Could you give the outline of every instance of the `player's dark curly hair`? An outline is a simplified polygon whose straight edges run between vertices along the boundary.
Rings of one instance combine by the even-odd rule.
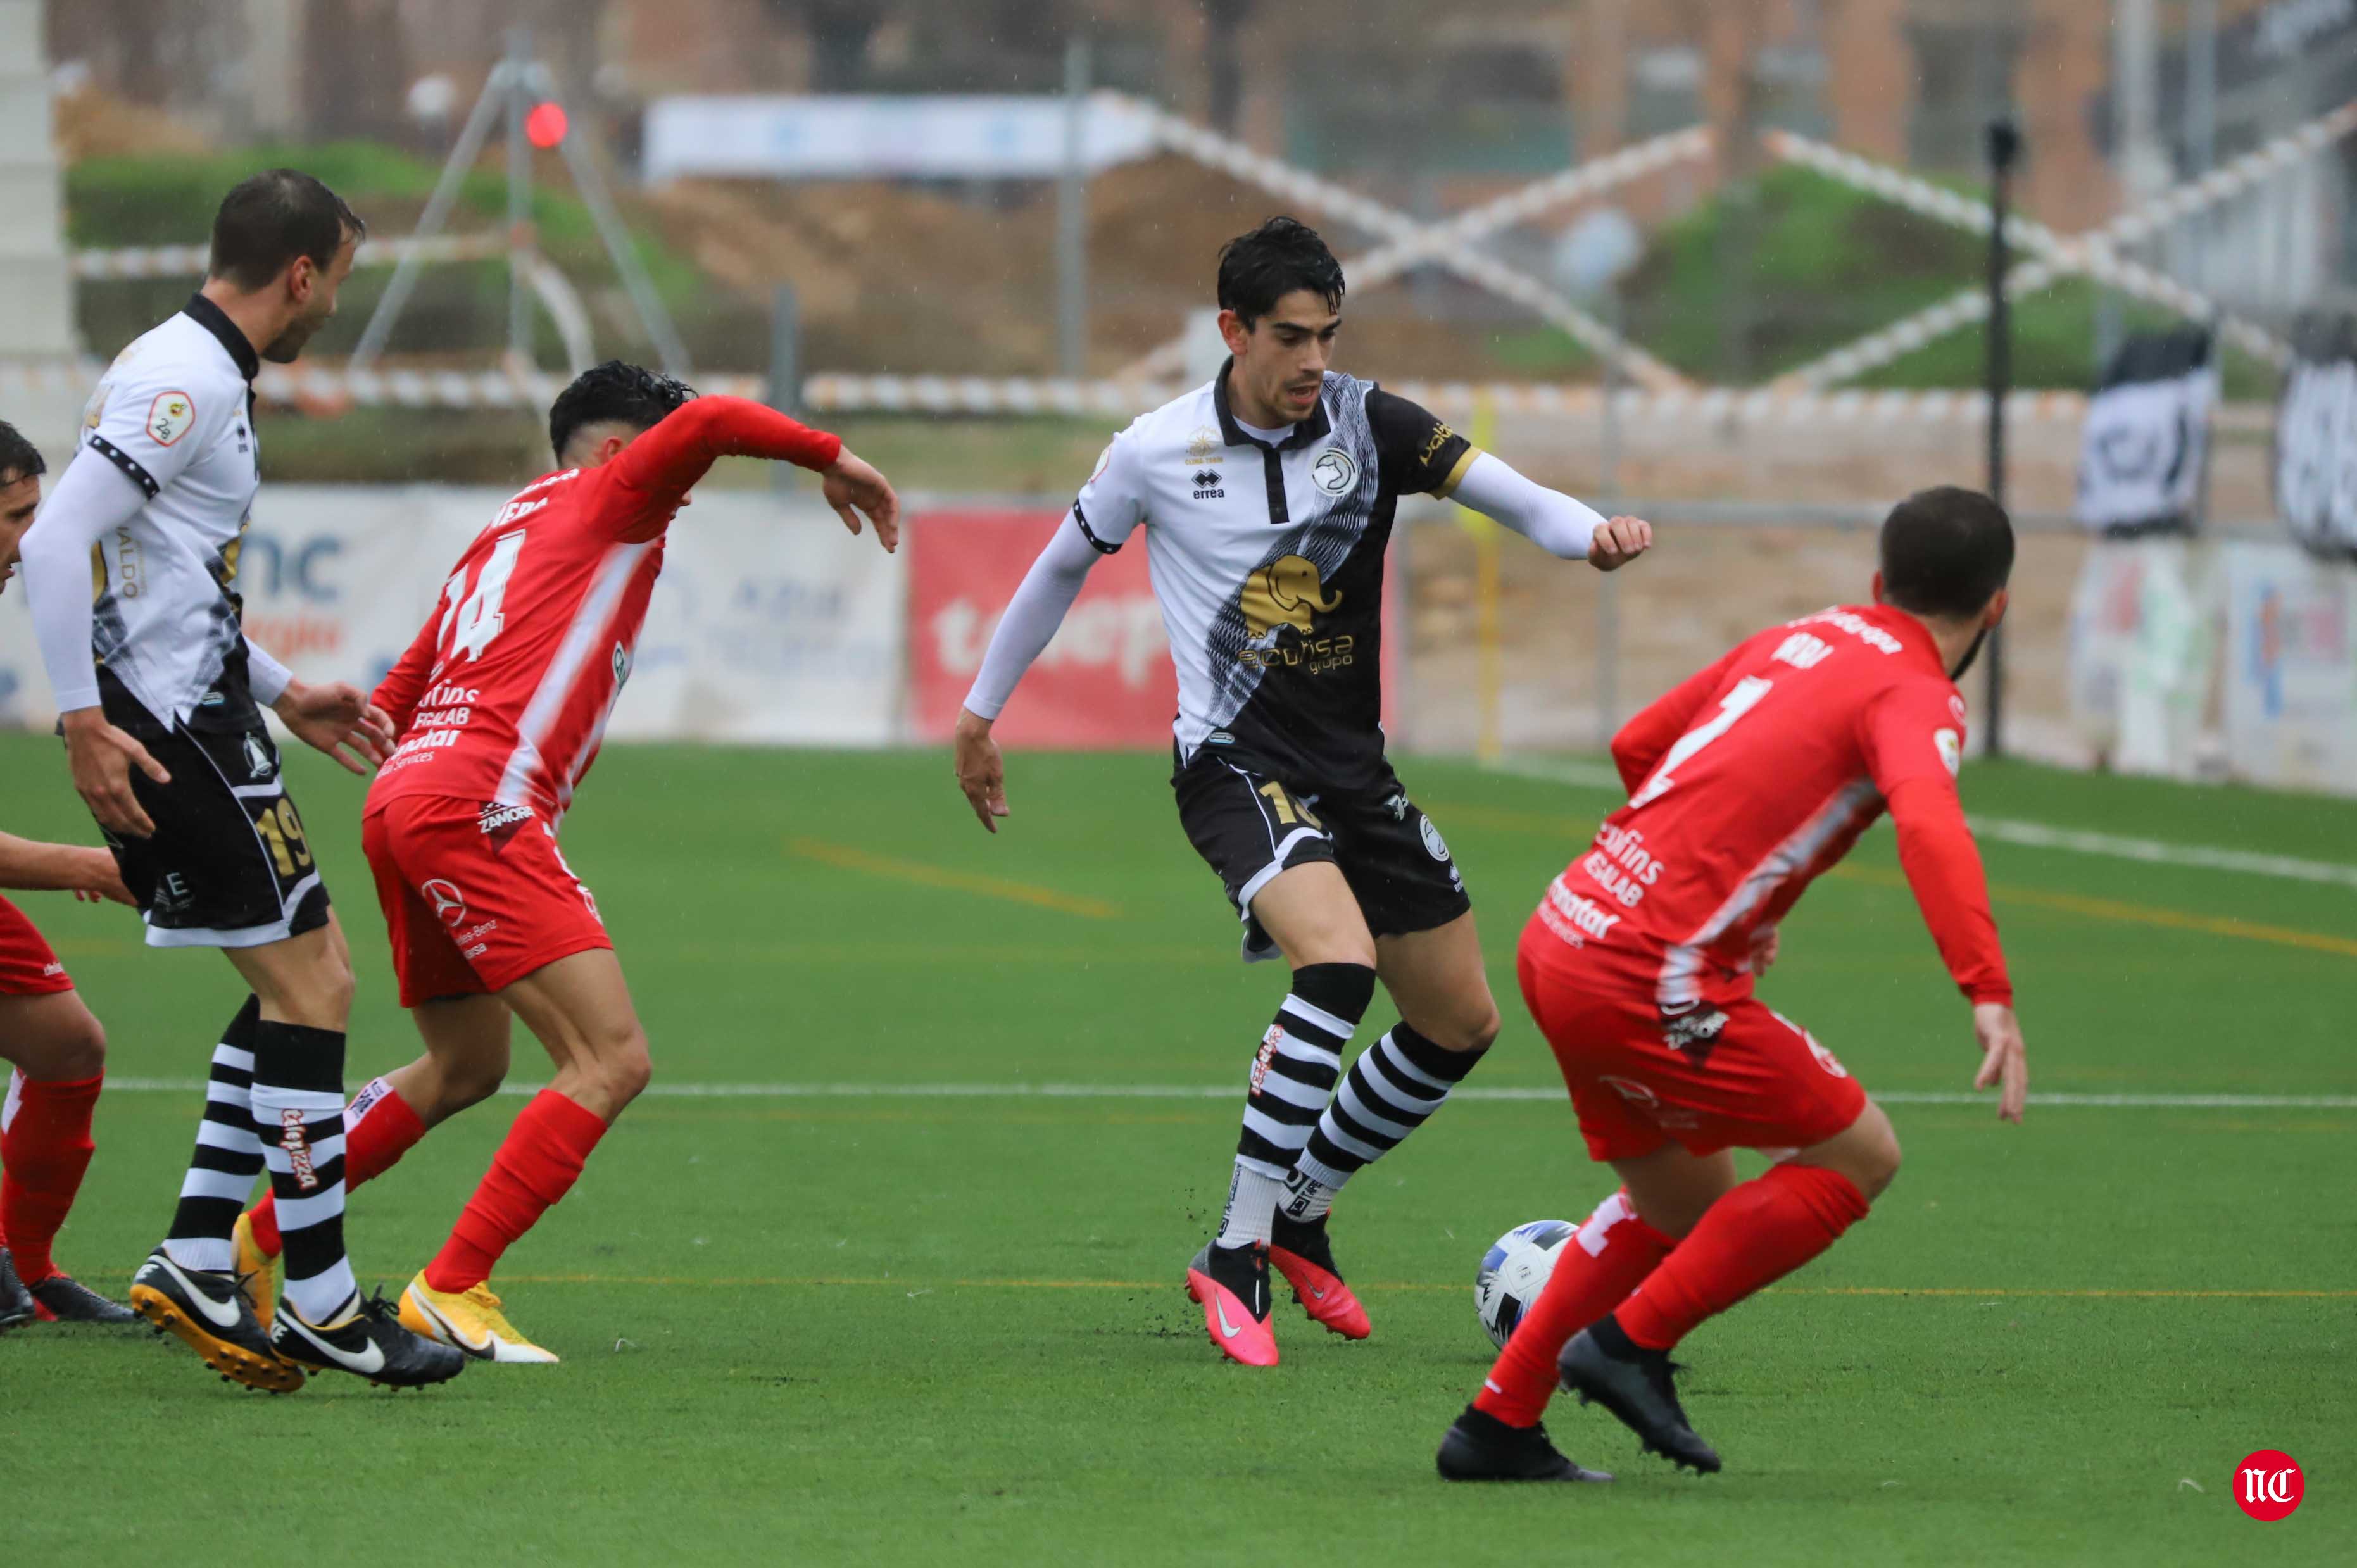
[[[38,477],[46,472],[46,463],[39,452],[16,427],[6,422],[0,422],[0,487],[12,486],[25,479]]]
[[[1234,311],[1249,330],[1286,294],[1306,288],[1324,299],[1329,309],[1339,310],[1346,289],[1341,267],[1317,231],[1288,216],[1276,216],[1253,231],[1230,241],[1220,252],[1216,293],[1221,308]]]
[[[562,462],[574,434],[588,424],[609,422],[621,423],[644,432],[697,395],[694,389],[674,378],[614,359],[583,372],[557,397],[551,409],[549,433],[555,457]]]
[[[2015,536],[2006,510],[1986,494],[1956,487],[1938,487],[1915,493],[1893,509],[1881,527],[1878,555],[1886,600],[1910,613],[1963,618],[1977,616],[2007,583],[2015,557]]]

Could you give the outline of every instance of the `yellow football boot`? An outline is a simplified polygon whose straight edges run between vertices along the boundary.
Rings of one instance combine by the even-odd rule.
[[[265,1336],[274,1325],[277,1259],[261,1250],[254,1236],[251,1213],[241,1213],[233,1228],[234,1273],[239,1281],[239,1292],[245,1299]]]
[[[406,1288],[400,1301],[400,1321],[417,1335],[457,1348],[469,1357],[503,1363],[558,1363],[559,1357],[526,1339],[503,1316],[501,1299],[482,1283],[462,1292],[447,1293],[433,1290],[422,1271]]]

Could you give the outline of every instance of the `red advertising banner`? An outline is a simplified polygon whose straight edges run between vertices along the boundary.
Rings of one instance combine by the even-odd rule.
[[[1167,748],[1177,703],[1176,682],[1163,624],[1151,589],[1143,537],[1097,564],[1059,632],[1011,699],[995,732],[1005,745],[1054,748]],[[1039,511],[935,511],[909,518],[909,673],[911,738],[934,743],[948,738],[1001,613],[1064,513]]]

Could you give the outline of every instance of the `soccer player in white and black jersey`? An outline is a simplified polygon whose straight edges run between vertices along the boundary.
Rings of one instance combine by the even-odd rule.
[[[365,226],[326,185],[294,170],[259,174],[231,189],[216,214],[207,280],[181,311],[133,343],[108,369],[88,407],[79,447],[21,545],[25,582],[76,786],[107,838],[155,946],[221,949],[251,993],[213,1054],[206,1108],[170,1231],[133,1280],[132,1305],[231,1380],[280,1392],[300,1387],[307,1371],[342,1370],[396,1386],[441,1381],[462,1369],[462,1356],[402,1329],[385,1303],[362,1301],[343,1244],[343,1062],[353,979],[345,943],[257,703],[268,701],[296,736],[365,776],[390,748],[390,725],[352,686],[304,684],[243,637],[236,574],[261,471],[252,384],[263,360],[289,363],[330,316]],[[266,1337],[233,1272],[232,1226],[266,1162],[285,1232],[285,1300]]]
[[[1412,403],[1328,368],[1340,319],[1342,269],[1312,229],[1277,217],[1223,248],[1218,269],[1219,321],[1232,356],[1213,381],[1139,418],[1114,440],[1002,618],[956,728],[959,783],[986,829],[1007,814],[1002,760],[990,729],[1024,672],[1048,644],[1099,555],[1117,551],[1140,525],[1179,682],[1173,783],[1183,827],[1239,912],[1246,960],[1283,956],[1293,971],[1289,992],[1256,1049],[1221,1230],[1187,1270],[1214,1347],[1248,1366],[1276,1363],[1266,1271],[1274,1262],[1314,1321],[1354,1339],[1371,1332],[1367,1316],[1334,1264],[1325,1222],[1336,1191],[1436,1112],[1500,1030],[1463,883],[1439,831],[1412,802],[1384,757],[1379,674],[1383,558],[1400,494],[1442,494],[1494,517],[1557,555],[1612,571],[1651,546],[1651,526],[1635,518],[1610,519],[1523,477]],[[1342,1076],[1341,1058],[1381,980],[1401,1016]]]

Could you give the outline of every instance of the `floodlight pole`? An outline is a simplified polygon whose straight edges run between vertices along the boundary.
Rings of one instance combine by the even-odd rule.
[[[2010,306],[2005,283],[2011,264],[2007,237],[2013,170],[2020,150],[2020,133],[2009,119],[1998,118],[1987,126],[1986,145],[1991,171],[1991,218],[1987,278],[1990,300],[1986,338],[1987,410],[1987,490],[2001,508],[2005,504],[2007,489],[2006,407],[2012,382]],[[2001,624],[1990,633],[1986,645],[1987,756],[2003,755],[2004,685],[2004,630]]]
[[[507,102],[506,78],[509,68],[504,62],[495,68],[444,165],[414,233],[420,239],[440,235],[469,170],[482,152],[493,122]],[[404,252],[349,362],[350,371],[361,371],[381,353],[414,288],[423,263],[417,248]]]
[[[532,370],[532,277],[540,262],[531,214],[532,166],[527,121],[536,94],[565,107],[554,74],[532,58],[530,30],[519,27],[510,34],[508,53],[493,69],[445,164],[413,237],[425,240],[440,235],[468,176],[480,156],[494,123],[503,113],[507,116],[511,295],[509,349],[511,363],[519,373]],[[569,128],[557,145],[645,332],[667,372],[683,378],[692,370],[683,344],[606,188],[597,160],[576,143],[588,133],[586,124]],[[381,354],[414,289],[422,262],[414,247],[400,260],[350,360],[349,371],[362,371]]]
[[[1075,37],[1067,41],[1064,77],[1064,156],[1059,182],[1057,240],[1059,371],[1065,378],[1079,379],[1086,374],[1087,288],[1087,202],[1086,132],[1092,66],[1091,45],[1086,38]]]
[[[1620,626],[1617,573],[1606,573],[1598,577],[1598,647],[1596,708],[1598,747],[1609,751],[1618,725]],[[1600,412],[1599,501],[1608,517],[1620,510],[1620,434],[1618,403],[1621,373],[1618,356],[1606,356],[1603,363]],[[1625,332],[1622,285],[1617,274],[1606,285],[1606,324],[1616,338]]]
[[[532,212],[532,151],[525,124],[529,109],[526,79],[532,59],[532,36],[529,27],[518,27],[509,31],[506,64],[508,199],[508,267],[510,277],[509,349],[513,373],[521,374],[533,364],[532,300],[527,280],[535,247]]]
[[[591,134],[587,117],[573,120],[553,71],[537,62],[529,67],[529,81],[544,97],[567,110],[569,129],[558,147],[603,244],[616,268],[641,324],[667,373],[683,379],[693,371],[687,350],[609,196],[597,162],[583,143]]]

